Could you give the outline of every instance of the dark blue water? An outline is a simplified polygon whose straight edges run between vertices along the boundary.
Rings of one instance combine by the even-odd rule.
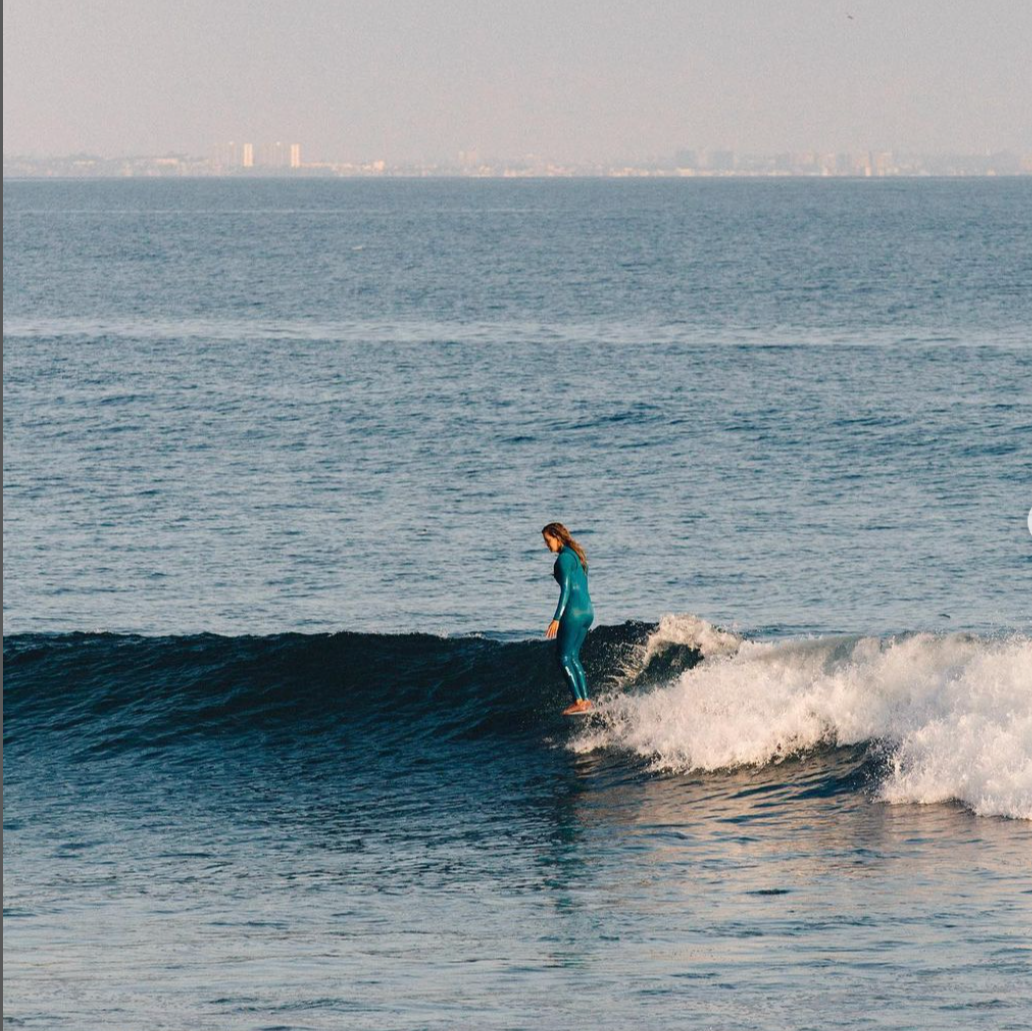
[[[1028,600],[1032,593],[1032,182],[1017,181],[7,182],[4,187],[4,1014],[11,1027],[288,1028],[393,1027],[1015,1028],[1032,1026],[1032,651]],[[599,714],[570,727],[550,644],[540,638],[556,597],[540,526],[562,519],[588,549],[597,621],[583,654]]]

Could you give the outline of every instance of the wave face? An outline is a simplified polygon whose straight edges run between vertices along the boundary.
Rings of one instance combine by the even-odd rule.
[[[253,745],[253,739],[337,737],[389,725],[404,736],[437,741],[495,736],[540,736],[544,719],[555,722],[566,697],[554,660],[554,646],[542,641],[507,642],[481,637],[442,637],[425,634],[386,635],[347,632],[330,634],[229,637],[210,635],[160,637],[108,634],[22,634],[4,638],[5,746],[31,747],[46,735],[48,746],[76,757],[171,749],[215,738],[222,749]],[[582,654],[591,674],[599,678],[606,669],[629,670],[646,646],[652,627],[642,622],[593,630]],[[698,651],[686,644],[665,659],[683,668],[699,659]]]
[[[606,747],[628,750],[645,758],[652,769],[681,771],[769,765],[819,748],[865,744],[884,758],[877,794],[884,801],[928,803],[959,800],[979,814],[1032,819],[1032,640],[1022,635],[991,640],[968,634],[935,635],[920,633],[883,639],[851,636],[780,642],[737,640],[692,617],[671,617],[663,621],[646,645],[647,654],[662,655],[665,645],[699,641],[707,660],[651,691],[614,693],[604,699],[601,724],[585,729],[570,745],[580,752]]]
[[[5,639],[5,750],[16,771],[19,757],[38,754],[78,761],[123,757],[138,762],[197,763],[198,752],[217,746],[220,757],[288,744],[337,763],[368,748],[442,759],[452,746],[509,740],[490,754],[534,755],[571,728],[558,714],[566,699],[548,642],[465,637],[342,633],[329,635],[141,637],[106,634],[18,635]],[[959,800],[979,814],[1032,819],[1032,641],[1022,635],[1002,638],[918,633],[883,639],[855,636],[783,641],[750,641],[691,615],[593,629],[583,654],[600,711],[588,725],[575,724],[566,746],[581,754],[602,749],[652,773],[758,768],[805,756],[824,755],[829,781],[838,775],[832,749],[860,747],[882,801],[926,803]]]

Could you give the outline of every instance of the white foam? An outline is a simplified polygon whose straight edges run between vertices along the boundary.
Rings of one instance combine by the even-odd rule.
[[[646,644],[646,662],[674,645],[695,647],[707,658],[734,653],[743,641],[739,635],[715,627],[704,619],[691,614],[669,614],[661,617],[658,627],[650,636]]]
[[[885,801],[930,803],[958,798],[978,813],[1032,819],[1032,640],[1024,636],[988,640],[969,634],[935,635],[924,633],[892,638],[825,638],[780,642],[749,642],[722,633],[694,617],[681,616],[660,623],[658,648],[681,632],[685,643],[699,642],[707,660],[648,693],[618,692],[598,699],[606,725],[581,732],[570,745],[580,752],[603,746],[627,749],[647,758],[654,769],[705,770],[770,763],[816,745],[882,741],[890,753],[890,772],[879,792]]]
[[[700,617],[692,614],[668,614],[662,616],[657,627],[644,643],[633,650],[615,678],[615,686],[622,687],[631,682],[647,668],[652,661],[672,647],[679,646],[695,648],[705,659],[735,653],[743,639],[732,632],[719,629]]]

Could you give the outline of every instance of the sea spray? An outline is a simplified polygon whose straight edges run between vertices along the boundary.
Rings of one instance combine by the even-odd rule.
[[[651,689],[610,693],[599,701],[603,722],[574,736],[570,746],[580,752],[608,746],[642,755],[653,770],[707,770],[772,763],[817,747],[869,743],[887,754],[886,772],[877,796],[891,802],[961,801],[980,814],[1032,819],[1032,639],[1019,635],[990,640],[969,634],[936,635],[921,633],[890,637],[828,637],[780,642],[729,640],[695,617],[669,617],[660,622],[651,651],[661,650],[674,625],[709,645],[706,661]]]
[[[640,641],[629,647],[608,675],[611,688],[618,690],[650,679],[648,675],[659,668],[661,674],[673,668],[680,672],[701,660],[735,653],[742,642],[742,638],[733,632],[716,627],[701,617],[690,614],[664,614],[657,625]]]

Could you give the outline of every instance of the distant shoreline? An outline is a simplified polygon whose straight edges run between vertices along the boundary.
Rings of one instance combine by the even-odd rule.
[[[366,174],[284,174],[250,175],[184,174],[132,175],[99,174],[93,175],[40,174],[31,175],[3,174],[3,182],[156,181],[235,181],[239,182],[330,181],[444,180],[449,181],[586,181],[623,181],[630,180],[695,181],[762,180],[850,181],[918,180],[922,181],[958,180],[1031,179],[1032,172],[1011,173],[962,173],[892,174],[872,176],[847,174],[826,175],[798,173],[738,173],[704,174],[689,176],[661,173],[620,174],[506,175],[418,174],[394,173]]]

